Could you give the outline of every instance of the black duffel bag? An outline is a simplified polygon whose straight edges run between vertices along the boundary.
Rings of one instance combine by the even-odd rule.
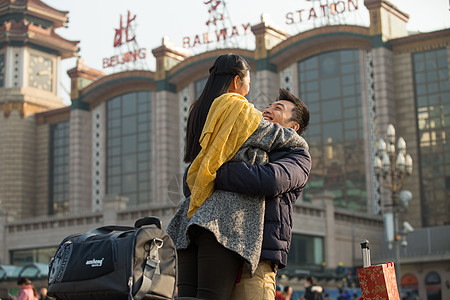
[[[135,227],[119,226],[109,226],[101,227],[83,234],[72,235],[64,239],[59,246],[49,266],[48,289],[48,294],[57,299],[66,300],[110,300],[173,299],[177,282],[177,258],[174,244],[170,237],[161,228],[161,224],[158,218],[152,217],[146,217],[136,221]]]

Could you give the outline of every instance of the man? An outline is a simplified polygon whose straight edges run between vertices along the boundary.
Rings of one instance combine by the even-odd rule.
[[[243,194],[261,194],[265,196],[266,206],[265,211],[262,250],[260,257],[260,262],[253,277],[250,277],[249,273],[245,266],[235,286],[231,299],[264,300],[273,300],[275,296],[275,277],[278,268],[284,268],[287,263],[287,259],[290,248],[291,238],[293,205],[301,193],[307,181],[311,167],[311,158],[307,150],[302,148],[276,150],[269,154],[269,163],[265,165],[247,165],[241,162],[230,162],[225,164],[218,170],[215,182],[215,188]],[[303,102],[285,89],[280,89],[279,98],[265,109],[263,117],[267,120],[295,130],[300,135],[304,132],[309,122],[309,111]]]

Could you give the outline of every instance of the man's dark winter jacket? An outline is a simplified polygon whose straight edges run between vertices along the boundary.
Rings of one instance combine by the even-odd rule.
[[[266,203],[265,209],[263,239],[262,250],[260,260],[269,260],[278,264],[279,268],[284,268],[287,263],[287,259],[290,248],[292,232],[293,205],[301,193],[307,182],[311,167],[311,158],[309,152],[302,148],[296,148],[291,150],[280,150],[269,153],[269,163],[264,165],[248,165],[242,162],[230,162],[223,165],[218,171],[215,183],[216,189],[229,191],[244,194],[255,194],[264,195]]]

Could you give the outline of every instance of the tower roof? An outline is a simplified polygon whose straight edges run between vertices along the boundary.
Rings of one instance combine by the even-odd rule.
[[[38,0],[0,0],[0,44],[24,45],[25,44],[45,49],[58,54],[64,59],[76,56],[79,49],[77,45],[80,41],[71,41],[63,38],[56,33],[55,29],[66,25],[68,21],[67,11],[60,11],[53,8]]]

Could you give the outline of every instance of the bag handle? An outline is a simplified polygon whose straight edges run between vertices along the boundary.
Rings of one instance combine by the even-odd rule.
[[[84,233],[78,240],[79,242],[83,242],[95,236],[99,236],[99,240],[101,239],[105,239],[109,238],[109,235],[113,233],[118,233],[120,234],[127,231],[132,231],[136,229],[134,227],[124,226],[104,226]]]
[[[150,225],[156,225],[157,228],[161,229],[162,225],[162,223],[158,217],[152,216],[147,216],[136,220],[136,221],[134,225],[135,227],[139,228],[143,226]]]

